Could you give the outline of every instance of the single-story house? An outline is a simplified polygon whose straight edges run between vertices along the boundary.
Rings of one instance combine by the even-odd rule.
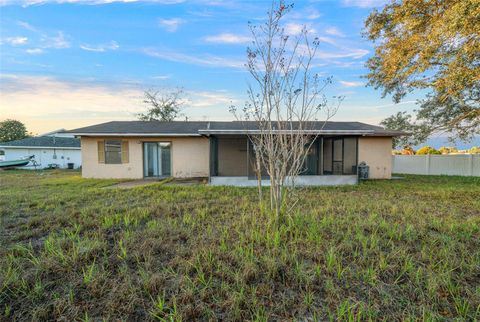
[[[207,177],[212,185],[228,185],[251,186],[256,185],[253,150],[252,144],[248,137],[259,133],[255,122],[243,122],[175,121],[171,122],[149,121],[115,121],[66,131],[81,138],[82,158],[82,176],[88,178],[119,178],[178,177],[182,178],[195,177]],[[369,166],[371,179],[387,179],[391,177],[392,151],[392,137],[406,134],[402,132],[389,130],[380,127],[357,122],[314,122],[310,133],[316,138],[306,161],[306,171],[295,182],[306,185],[320,185],[353,184],[357,182],[357,165],[363,161]]]
[[[47,135],[47,136],[30,137],[23,139],[0,143],[0,161],[10,161],[22,159],[34,155],[33,159],[37,165],[35,168],[31,163],[21,169],[35,169],[52,167],[67,168],[69,163],[73,164],[74,169],[81,167],[81,156],[80,139],[72,137],[59,137]]]

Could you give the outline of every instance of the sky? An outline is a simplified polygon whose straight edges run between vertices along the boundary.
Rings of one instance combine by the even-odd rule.
[[[142,101],[143,90],[158,89],[167,92],[175,88],[183,88],[185,95],[183,114],[191,120],[234,120],[228,108],[233,104],[242,108],[247,98],[246,89],[252,79],[244,66],[246,59],[246,50],[251,38],[247,22],[257,24],[263,22],[271,1],[207,0],[120,0],[0,0],[0,120],[11,118],[21,120],[33,134],[37,134],[61,128],[70,129],[115,120],[132,120],[146,108]],[[381,91],[365,86],[366,60],[373,54],[373,45],[361,36],[365,19],[372,10],[385,2],[381,0],[304,0],[295,2],[294,7],[284,19],[285,31],[295,36],[304,24],[309,32],[309,36],[321,39],[316,59],[317,73],[333,77],[333,83],[326,91],[327,96],[342,95],[346,97],[332,121],[359,121],[377,125],[383,118],[400,111],[413,111],[417,97],[407,97],[399,104],[393,104],[391,97],[381,98]]]

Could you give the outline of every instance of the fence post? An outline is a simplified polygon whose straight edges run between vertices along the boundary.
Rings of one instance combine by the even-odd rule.
[[[426,171],[426,175],[429,175],[430,173],[430,156],[431,155],[427,154],[425,160]]]

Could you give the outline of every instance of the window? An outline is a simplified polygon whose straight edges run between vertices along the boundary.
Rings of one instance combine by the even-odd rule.
[[[128,141],[116,140],[97,140],[98,154],[98,162],[108,164],[118,164],[129,163],[129,146]]]
[[[106,140],[105,143],[105,163],[108,164],[121,164],[122,162],[122,142],[119,140]]]
[[[0,156],[4,156],[5,155],[5,151],[4,150],[0,150]]]

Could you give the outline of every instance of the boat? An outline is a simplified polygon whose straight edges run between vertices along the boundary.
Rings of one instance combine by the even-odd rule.
[[[33,155],[26,158],[18,160],[4,161],[0,161],[0,169],[11,168],[26,166],[34,157]]]

